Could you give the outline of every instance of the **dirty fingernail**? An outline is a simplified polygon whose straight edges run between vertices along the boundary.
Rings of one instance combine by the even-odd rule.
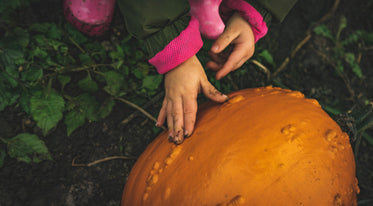
[[[177,136],[176,138],[175,136],[174,143],[178,145],[182,143],[183,143],[184,139],[182,136]]]
[[[171,131],[168,135],[168,140],[171,142],[173,142],[174,138],[173,139]]]
[[[184,135],[185,139],[187,137],[189,137],[189,132],[188,131],[184,131]]]

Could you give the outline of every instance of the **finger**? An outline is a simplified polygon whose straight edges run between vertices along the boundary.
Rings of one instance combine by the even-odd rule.
[[[234,39],[236,39],[239,34],[240,33],[236,32],[229,28],[226,28],[223,33],[219,36],[213,44],[211,48],[211,51],[214,53],[219,53],[223,51]]]
[[[174,142],[177,144],[181,144],[184,140],[184,121],[183,104],[181,99],[174,102],[173,103],[173,113],[172,111],[173,117],[174,135]]]
[[[193,98],[185,98],[183,99],[184,103],[184,125],[185,123],[184,130],[184,135],[185,137],[189,137],[193,132],[195,124],[196,119],[196,115],[198,106],[197,101],[196,102],[197,97]]]
[[[202,92],[203,92],[205,96],[214,101],[219,102],[226,102],[224,101],[228,100],[228,96],[223,94],[219,91],[206,79],[203,83],[202,81]]]
[[[214,71],[217,71],[221,69],[223,65],[221,64],[217,64],[217,63],[213,61],[210,61],[206,63],[206,67]]]
[[[245,51],[241,50],[243,49],[238,48],[232,52],[228,59],[225,63],[223,67],[218,71],[216,75],[216,79],[220,79],[226,75],[230,72],[237,69],[238,68],[250,57],[252,57],[247,54],[249,52]]]
[[[160,111],[157,119],[156,126],[159,127],[163,126],[164,123],[167,115],[167,104],[165,100],[164,99],[161,110]]]
[[[167,109],[167,118],[168,134],[168,139],[171,141],[173,141],[174,137],[174,131],[173,120],[172,109],[173,105],[172,107],[172,102],[170,101],[168,101],[166,111]]]
[[[224,63],[227,59],[229,57],[229,53],[222,51],[224,52],[218,53],[214,53],[210,51],[208,53],[212,60],[213,61],[215,61],[217,63]]]

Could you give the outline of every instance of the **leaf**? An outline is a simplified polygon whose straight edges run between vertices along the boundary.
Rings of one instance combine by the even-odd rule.
[[[26,48],[29,43],[29,35],[28,31],[19,27],[18,27],[14,29],[12,33],[14,34],[15,41],[17,41],[18,45],[19,45],[23,48]]]
[[[3,63],[3,65],[8,66],[12,66],[17,64],[25,62],[24,61],[24,54],[22,50],[18,49],[5,49],[0,53],[1,55],[1,59]]]
[[[81,53],[80,55],[79,53],[79,58],[82,65],[88,65],[93,63],[93,61],[88,53]]]
[[[102,118],[104,118],[108,116],[111,113],[113,106],[114,108],[115,102],[113,99],[114,98],[107,98],[103,103],[100,108],[99,111],[99,116]]]
[[[62,31],[55,25],[57,24],[51,24],[47,33],[47,37],[53,39],[60,40],[62,37]]]
[[[88,38],[86,37],[78,30],[73,26],[71,24],[67,23],[66,26],[66,28],[69,34],[74,41],[78,44],[82,44],[88,41]]]
[[[37,122],[37,126],[42,129],[44,135],[46,135],[49,130],[56,126],[63,116],[62,111],[63,113],[64,107],[64,100],[61,95],[57,93],[53,90],[48,91],[50,92],[45,92],[38,91],[33,94],[30,100],[30,112],[33,119]]]
[[[345,59],[348,64],[349,62],[349,64],[352,68],[352,70],[356,75],[357,76],[360,78],[362,78],[363,75],[361,69],[359,65],[356,61],[355,55],[352,53],[346,53],[345,55]]]
[[[60,83],[63,89],[71,80],[71,77],[70,76],[62,75],[58,75],[57,78]]]
[[[135,69],[131,70],[134,75],[139,79],[142,79],[149,73],[150,65],[143,63],[139,63],[135,66],[137,66]]]
[[[264,61],[270,64],[271,66],[276,67],[276,65],[273,58],[272,54],[267,50],[263,50],[260,54],[259,52],[259,56],[264,59]]]
[[[87,93],[83,93],[85,94],[79,95],[80,96],[74,98],[78,103],[78,108],[75,108],[82,112],[87,119],[93,121],[97,121],[98,119],[98,113],[99,105],[95,97],[94,97]]]
[[[93,81],[89,75],[88,76],[78,82],[78,87],[85,91],[89,92],[93,92],[97,91],[98,87],[97,83],[94,80]]]
[[[39,137],[33,134],[25,133],[21,133],[9,140],[7,147],[8,151],[8,155],[11,157],[27,163],[35,162],[39,162],[42,160],[52,160],[52,158],[44,142],[45,141],[40,140]]]
[[[371,146],[373,146],[373,137],[368,134],[369,133],[364,132],[362,135],[365,140],[369,143],[370,143]]]
[[[32,24],[29,28],[32,32],[33,31],[41,33],[46,33],[49,29],[51,27],[52,23],[36,23]]]
[[[65,115],[65,118],[64,122],[67,128],[67,135],[70,136],[72,132],[83,125],[84,125],[85,121],[85,115],[80,112],[76,111],[71,111]]]
[[[12,87],[16,87],[18,84],[17,80],[19,77],[18,69],[17,68],[15,65],[8,65],[10,66],[6,66],[5,69],[7,73],[8,74],[6,79]]]
[[[43,76],[43,69],[34,67],[31,67],[27,69],[21,72],[21,78],[24,82],[25,81],[33,82],[38,80],[42,78]]]
[[[328,38],[334,42],[335,42],[335,38],[333,36],[331,32],[327,27],[326,25],[320,25],[316,27],[315,27],[313,31],[318,35],[324,36],[324,37]]]
[[[104,78],[107,84],[108,85],[104,87],[104,90],[109,94],[113,96],[119,96],[123,87],[125,86],[125,81],[124,77],[120,73],[113,71],[106,71],[108,72],[104,72]]]
[[[158,88],[161,83],[163,79],[163,76],[161,75],[148,75],[143,79],[142,83],[142,87],[150,90],[154,90]]]
[[[361,31],[361,36],[363,40],[368,44],[366,45],[371,45],[369,46],[373,45],[373,32],[368,33],[367,31]]]
[[[0,150],[0,167],[1,169],[4,164],[5,159],[6,155],[5,151],[1,149]]]
[[[34,48],[36,49],[31,50],[31,52],[30,56],[33,57],[34,57],[34,56],[39,58],[42,59],[46,58],[48,56],[48,52],[43,49],[42,49],[38,47]]]
[[[12,90],[8,90],[5,88],[1,86],[1,82],[0,84],[0,111],[3,111],[6,107],[15,103],[19,96],[19,94],[17,93],[12,92]]]

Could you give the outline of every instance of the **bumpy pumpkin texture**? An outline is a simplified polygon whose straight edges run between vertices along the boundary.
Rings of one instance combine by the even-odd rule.
[[[333,205],[357,205],[356,195],[359,191],[355,174],[355,163],[348,135],[341,131],[340,127],[323,111],[317,101],[312,99],[306,99],[302,93],[278,88],[267,87],[239,91],[232,94],[230,100],[223,104],[209,102],[200,106],[194,134],[180,145],[176,145],[168,141],[166,132],[162,133],[152,142],[138,159],[131,172],[125,187],[122,202],[122,206],[159,205],[165,206],[188,205],[192,206],[207,205],[316,205],[320,206]]]

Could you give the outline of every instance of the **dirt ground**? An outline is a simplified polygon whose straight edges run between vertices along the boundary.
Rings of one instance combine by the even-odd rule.
[[[45,161],[38,164],[26,164],[6,157],[4,166],[0,170],[0,206],[50,206],[119,205],[126,179],[135,160],[118,159],[104,162],[89,167],[83,166],[72,166],[72,162],[84,164],[110,156],[127,156],[138,157],[146,147],[157,135],[153,130],[155,125],[144,116],[138,115],[127,124],[119,123],[130,115],[136,110],[123,104],[117,104],[112,113],[104,121],[88,123],[76,131],[70,136],[66,136],[66,127],[61,123],[48,137],[43,137],[53,157],[53,161]],[[312,34],[311,38],[294,56],[283,70],[277,74],[275,81],[268,82],[263,71],[251,64],[244,65],[250,72],[234,80],[239,88],[259,87],[271,84],[277,86],[284,85],[291,89],[301,91],[308,97],[317,99],[322,105],[331,105],[344,111],[360,106],[359,98],[351,99],[351,89],[357,97],[365,97],[372,102],[373,96],[373,49],[364,51],[360,64],[364,76],[363,80],[356,77],[348,68],[345,73],[348,83],[336,73],[330,62],[321,51],[332,47],[331,43],[322,38]],[[334,1],[310,0],[299,2],[281,25],[271,25],[269,34],[259,42],[259,47],[267,49],[273,54],[278,67],[307,35],[307,29],[327,13],[333,5]],[[346,16],[349,26],[344,30],[347,34],[357,30],[373,31],[372,1],[365,0],[351,1],[340,1],[337,11],[322,23],[335,30],[342,15]],[[358,197],[359,205],[373,205],[373,146],[364,140],[352,142],[353,149],[358,151],[356,160],[357,168],[357,174],[361,191]],[[10,137],[22,131],[22,120],[28,117],[16,108],[10,107],[5,111],[0,113],[1,135]],[[344,116],[331,115],[353,138],[354,134]],[[162,104],[160,100],[146,108],[151,113],[156,114]],[[353,52],[358,51],[359,47],[352,45],[349,49]],[[366,131],[373,137],[373,130]],[[28,130],[36,130],[36,128],[28,128]],[[275,68],[270,70],[274,72]]]

